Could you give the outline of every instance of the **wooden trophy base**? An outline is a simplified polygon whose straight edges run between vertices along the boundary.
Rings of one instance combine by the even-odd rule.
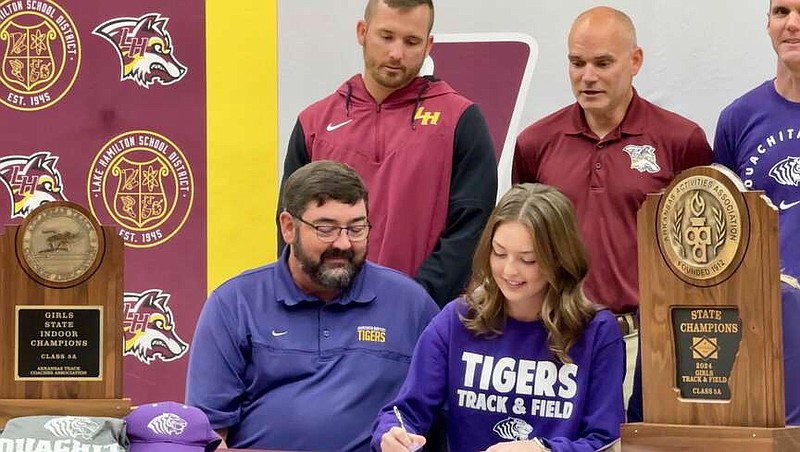
[[[131,401],[128,397],[119,399],[0,399],[0,428],[4,427],[7,421],[12,418],[24,416],[45,415],[97,416],[103,417],[124,418],[131,410]]]
[[[765,428],[717,426],[678,425],[672,424],[631,423],[622,425],[621,434],[622,452],[633,452],[667,451],[674,452],[693,451],[714,452],[765,452],[800,451],[800,427]]]

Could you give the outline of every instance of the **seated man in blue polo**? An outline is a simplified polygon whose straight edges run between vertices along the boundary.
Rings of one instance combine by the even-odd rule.
[[[404,379],[417,338],[439,309],[421,285],[399,272],[366,261],[369,227],[366,189],[360,177],[348,166],[330,161],[318,161],[302,167],[286,180],[281,201],[280,232],[288,245],[277,262],[239,274],[213,291],[203,308],[195,332],[189,364],[186,402],[205,411],[213,427],[226,439],[227,447],[293,450],[369,450],[372,424],[381,407],[395,396]]]

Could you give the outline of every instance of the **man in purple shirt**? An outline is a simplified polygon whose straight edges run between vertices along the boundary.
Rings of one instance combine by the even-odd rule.
[[[643,50],[637,46],[634,24],[625,13],[608,7],[597,7],[582,13],[574,21],[568,37],[569,76],[577,102],[553,113],[526,128],[517,138],[512,175],[513,182],[538,182],[555,186],[569,197],[575,206],[583,238],[589,252],[590,270],[584,286],[589,299],[609,307],[615,314],[626,339],[628,370],[625,381],[626,401],[629,394],[637,348],[637,323],[634,316],[639,304],[638,284],[636,215],[646,195],[660,190],[667,186],[677,173],[690,167],[712,163],[711,151],[703,131],[698,125],[676,114],[654,105],[638,96],[631,82],[643,64]]]
[[[772,0],[768,14],[767,30],[778,59],[777,74],[736,99],[721,112],[718,122],[714,142],[714,160],[736,172],[748,189],[763,190],[778,209],[779,218],[780,263],[783,273],[800,278],[800,248],[795,243],[800,230],[800,149],[797,118],[800,113],[800,0]]]
[[[785,375],[786,422],[790,425],[800,425],[800,386],[796,383],[800,372],[800,333],[796,326],[800,316],[800,292],[796,278],[800,276],[800,248],[796,244],[800,229],[800,149],[797,118],[800,113],[800,0],[771,0],[768,13],[767,30],[777,57],[777,72],[774,78],[767,80],[736,99],[720,113],[714,141],[714,160],[732,170],[740,176],[746,188],[764,191],[778,210],[779,220],[780,265],[783,276],[784,371]]]
[[[204,306],[198,322],[192,346],[187,379],[186,403],[201,408],[230,447],[290,450],[366,451],[369,447],[371,424],[380,408],[396,394],[406,374],[415,342],[438,308],[422,287],[402,273],[366,261],[368,232],[367,193],[361,178],[349,167],[341,163],[319,161],[304,166],[287,179],[281,200],[280,227],[284,239],[289,245],[275,263],[240,274],[215,289]]]

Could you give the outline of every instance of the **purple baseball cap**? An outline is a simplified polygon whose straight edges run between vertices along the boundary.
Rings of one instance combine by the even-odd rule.
[[[129,414],[125,419],[127,423],[127,434],[130,441],[130,452],[212,452],[221,444],[221,439],[211,427],[208,418],[200,409],[175,402],[163,402],[141,405]]]

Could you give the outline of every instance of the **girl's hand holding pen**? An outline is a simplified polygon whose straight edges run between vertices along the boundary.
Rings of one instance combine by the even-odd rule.
[[[415,451],[419,449],[425,444],[426,440],[423,436],[414,434],[409,434],[406,429],[402,415],[397,406],[393,406],[393,412],[399,423],[399,427],[393,427],[381,437],[381,452],[387,452],[396,451],[400,452]]]
[[[406,432],[399,427],[392,427],[389,431],[382,436],[380,446],[382,452],[402,452],[415,451],[421,448],[427,442],[424,436],[414,434]]]

